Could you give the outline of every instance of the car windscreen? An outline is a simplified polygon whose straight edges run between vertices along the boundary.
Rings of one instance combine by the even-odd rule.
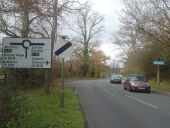
[[[145,81],[144,77],[140,76],[131,76],[130,79],[130,81]]]
[[[113,74],[112,79],[120,79],[122,78],[118,75],[114,75]]]

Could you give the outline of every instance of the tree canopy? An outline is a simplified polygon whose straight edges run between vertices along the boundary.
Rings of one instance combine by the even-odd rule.
[[[161,58],[165,60],[166,64],[162,69],[161,69],[164,75],[166,71],[166,77],[164,77],[164,78],[168,77],[170,58],[169,54],[170,36],[170,11],[169,2],[165,0],[151,0],[149,1],[145,0],[139,1],[141,0],[126,0],[128,1],[124,1],[125,7],[120,16],[121,25],[121,29],[120,30],[117,34],[114,39],[114,43],[118,45],[122,50],[123,54],[126,56],[125,59],[125,66],[127,66],[128,67],[130,72],[136,72],[143,73],[153,78],[154,72],[155,72],[155,68],[153,64],[153,61],[158,58]]]

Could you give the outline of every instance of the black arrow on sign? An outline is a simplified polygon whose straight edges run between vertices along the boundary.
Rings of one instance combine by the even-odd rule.
[[[57,50],[55,53],[57,56],[64,52],[65,50],[72,46],[71,42],[67,42],[67,43]]]

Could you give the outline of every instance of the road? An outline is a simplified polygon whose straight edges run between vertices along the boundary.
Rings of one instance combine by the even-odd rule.
[[[101,80],[86,80],[78,81],[67,83],[69,86],[75,88],[75,92],[76,92],[79,98],[84,112],[87,125],[87,128],[170,128],[170,96],[160,94],[155,92],[151,92],[150,94],[146,93],[132,92],[126,91],[123,89],[123,85],[119,84],[110,84],[108,79]]]

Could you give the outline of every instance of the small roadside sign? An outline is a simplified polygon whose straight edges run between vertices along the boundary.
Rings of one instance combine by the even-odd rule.
[[[51,39],[45,39],[27,38],[3,38],[3,60],[2,67],[5,68],[51,68]]]
[[[157,75],[156,76],[158,85],[160,82],[160,65],[164,65],[165,62],[162,60],[158,59],[152,62],[154,63],[152,64],[157,65]]]
[[[70,57],[73,51],[74,50],[71,42],[67,40],[61,39],[57,41],[57,42],[54,46],[54,53],[57,57],[66,59],[66,58]]]
[[[74,50],[71,42],[67,40],[63,39],[59,39],[61,40],[58,40],[56,44],[54,46],[54,53],[57,57],[62,59],[62,64],[61,79],[61,100],[60,98],[61,104],[60,102],[62,109],[64,106],[64,59],[66,59],[70,57],[73,51]]]
[[[164,65],[164,61],[153,61],[153,64],[156,65]]]

